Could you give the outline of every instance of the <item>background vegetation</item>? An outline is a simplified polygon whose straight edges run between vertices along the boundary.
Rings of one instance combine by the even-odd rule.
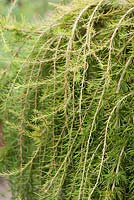
[[[45,16],[46,16],[47,12],[53,9],[53,5],[52,7],[51,3],[58,3],[63,5],[69,3],[69,0],[35,0],[17,0],[16,6],[14,7],[13,14],[17,19],[17,20],[21,20],[32,21],[34,20],[34,22],[40,19],[40,20],[44,20]],[[0,11],[1,15],[6,15],[10,9],[12,0],[1,0],[0,3]]]

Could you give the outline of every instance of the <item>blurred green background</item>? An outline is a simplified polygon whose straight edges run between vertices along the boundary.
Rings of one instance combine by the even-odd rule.
[[[53,6],[49,5],[49,3],[57,3],[66,4],[70,2],[70,0],[18,0],[16,5],[13,11],[13,13],[16,17],[18,21],[19,20],[23,18],[25,18],[26,21],[31,21],[37,19],[43,19],[45,15],[46,17],[47,12],[53,10]],[[0,15],[4,16],[7,15],[8,12],[13,2],[13,0],[0,0]]]

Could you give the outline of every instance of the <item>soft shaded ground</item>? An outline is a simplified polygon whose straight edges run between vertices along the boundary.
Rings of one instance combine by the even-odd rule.
[[[8,181],[5,179],[1,177],[0,178],[0,200],[11,200],[11,195],[10,188],[8,184]]]

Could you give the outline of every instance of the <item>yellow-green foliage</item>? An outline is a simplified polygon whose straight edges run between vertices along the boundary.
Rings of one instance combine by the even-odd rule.
[[[62,13],[57,9],[62,14],[53,24],[36,28],[14,27],[11,24],[3,23],[1,27],[3,50],[5,45],[9,46],[9,52],[4,57],[1,69],[0,83],[1,91],[0,95],[1,109],[0,117],[3,122],[6,144],[0,163],[1,175],[6,175],[11,178],[13,194],[13,199],[42,200],[119,200],[127,199],[132,200],[134,197],[134,180],[133,176],[134,172],[133,164],[134,152],[134,37],[134,4],[129,2],[124,4],[113,1],[102,0],[97,2],[81,1],[75,1],[67,7],[61,7]]]

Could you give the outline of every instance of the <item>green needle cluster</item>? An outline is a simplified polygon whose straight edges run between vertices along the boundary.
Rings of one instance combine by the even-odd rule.
[[[28,200],[134,200],[134,154],[134,2],[127,2],[124,4],[109,0],[91,1],[84,1],[75,1],[67,7],[57,7],[60,16],[52,23],[38,27],[16,25],[17,22],[4,21],[1,25],[1,37],[3,52],[3,58],[0,70],[0,102],[1,106],[0,115],[2,122],[6,146],[1,150],[0,165],[0,175],[9,177],[13,194],[13,199]]]

